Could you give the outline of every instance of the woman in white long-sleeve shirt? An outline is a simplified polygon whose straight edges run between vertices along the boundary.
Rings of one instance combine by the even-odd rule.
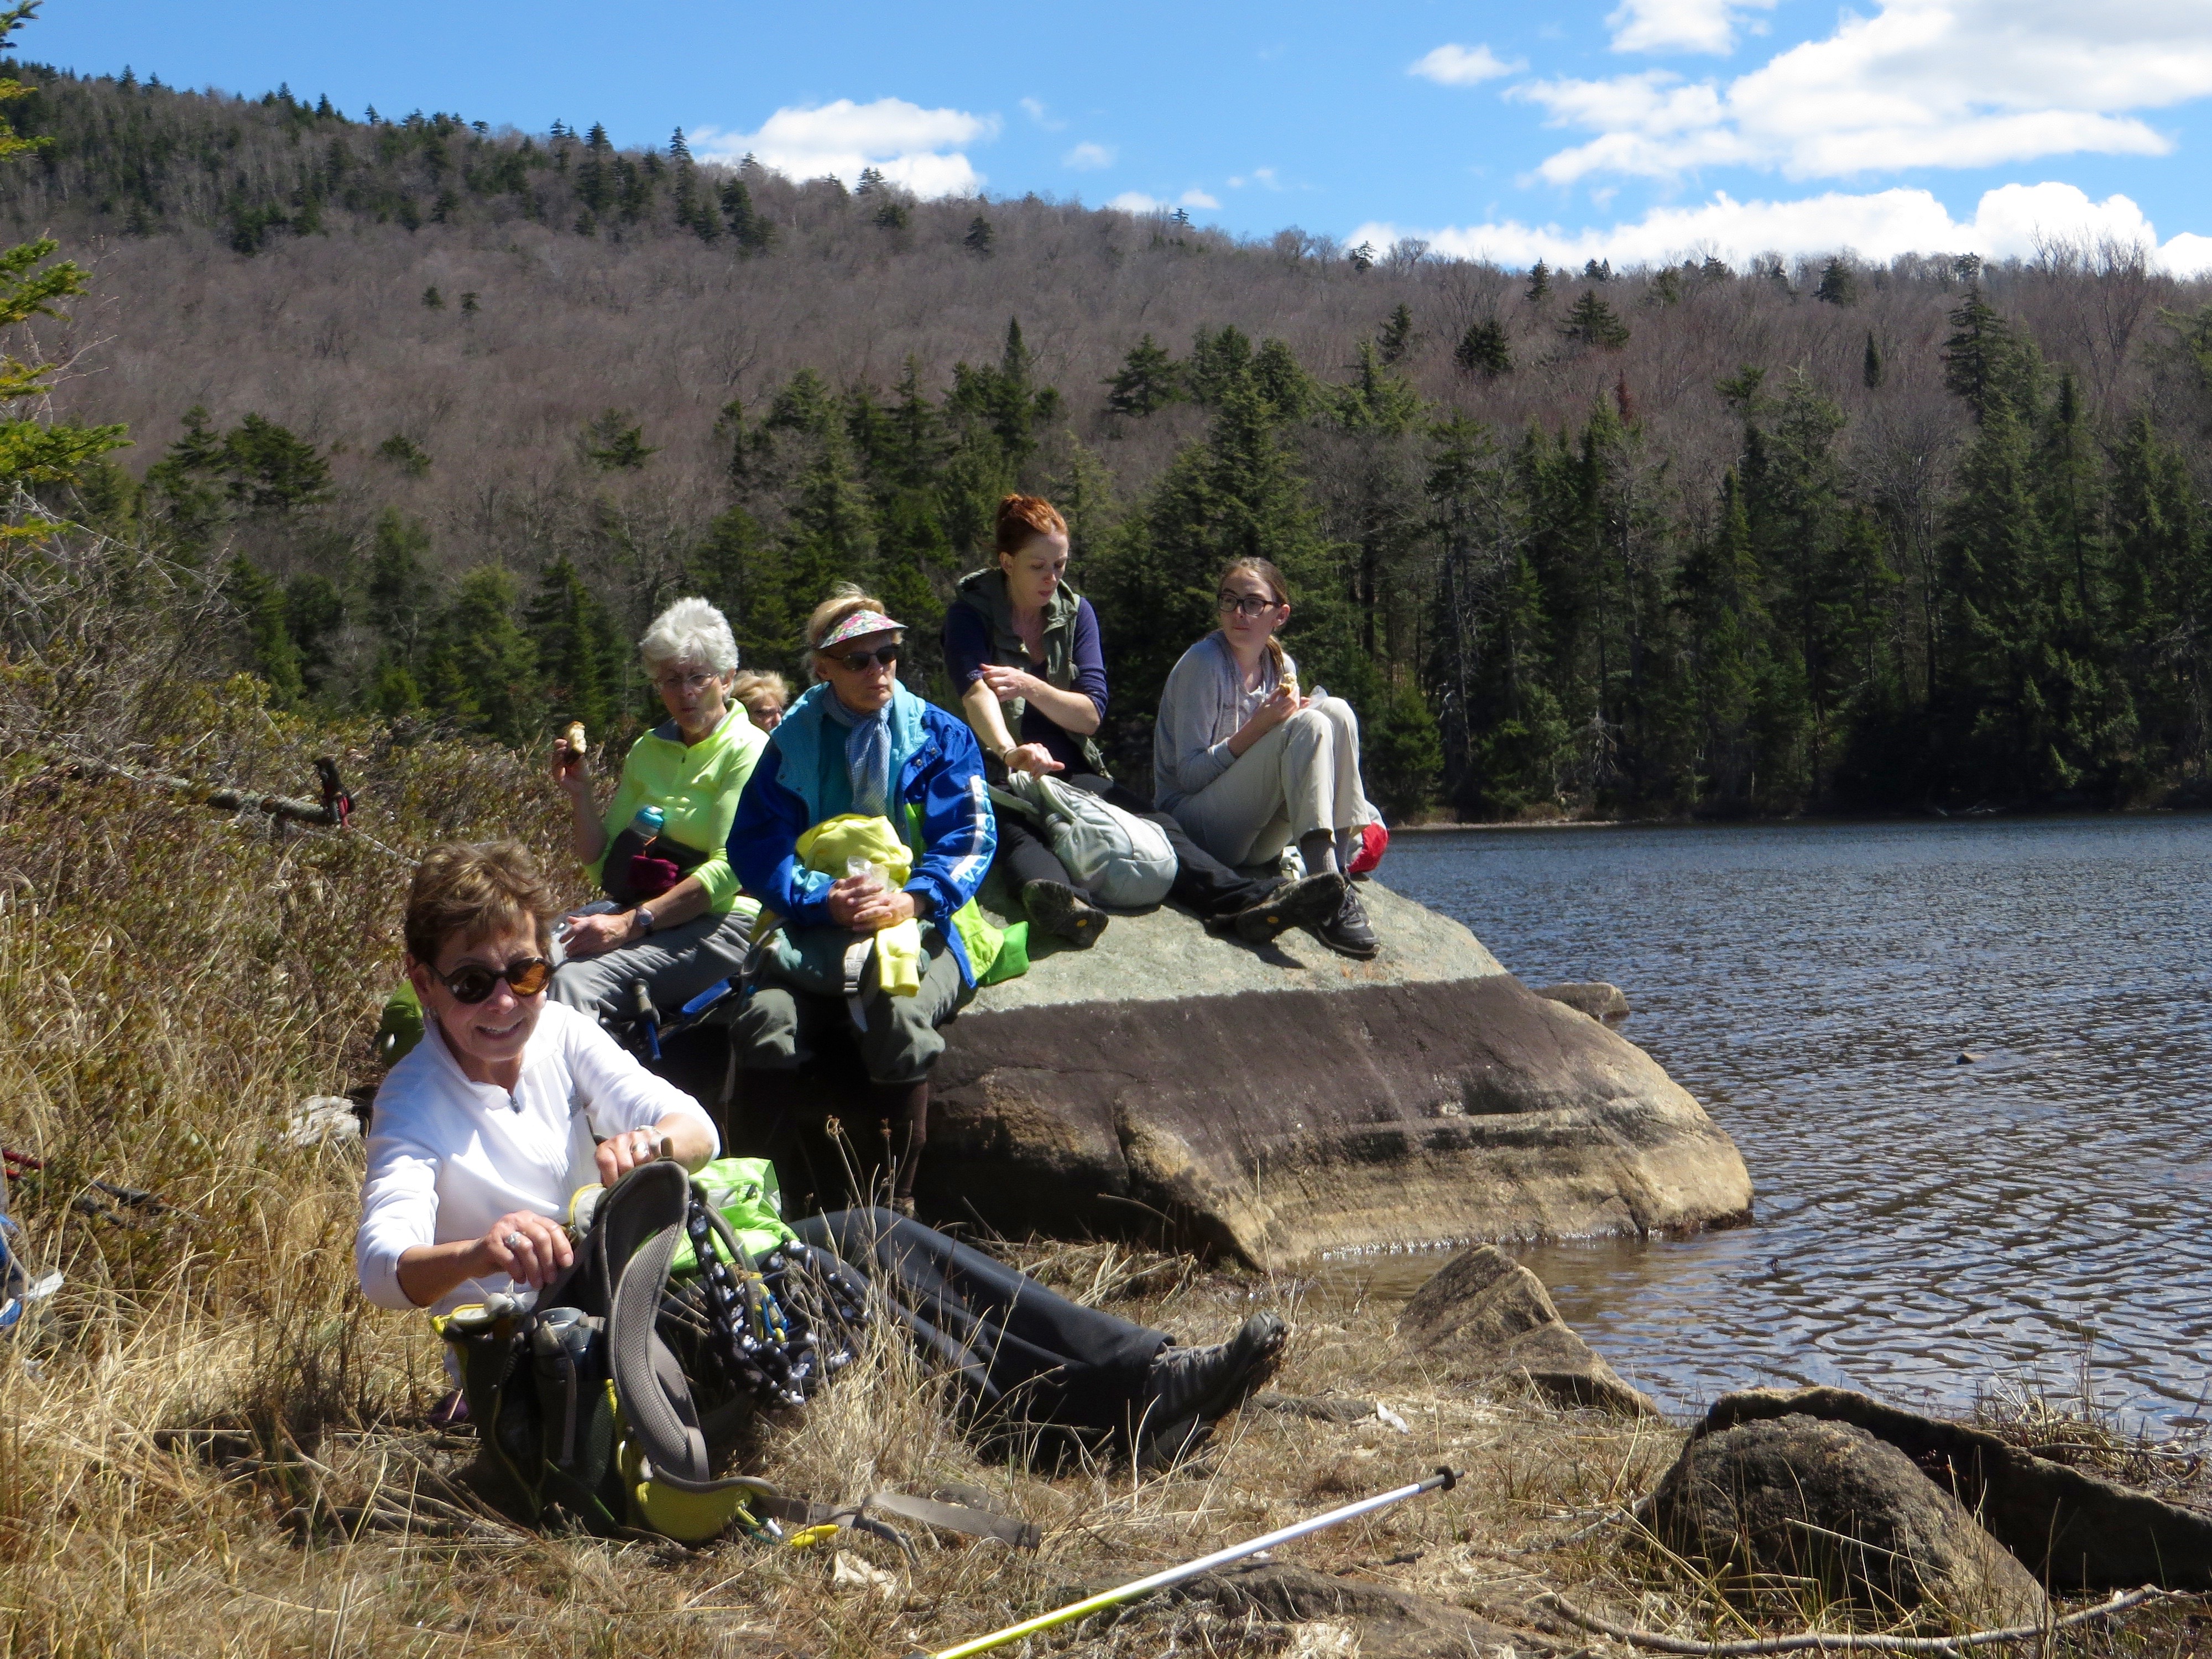
[[[489,1292],[540,1288],[570,1265],[574,1256],[562,1224],[574,1191],[597,1182],[609,1183],[662,1149],[695,1170],[719,1150],[714,1124],[696,1101],[643,1068],[587,1017],[546,1000],[553,894],[526,848],[505,844],[439,848],[418,868],[406,907],[407,972],[426,1013],[424,1039],[389,1073],[376,1097],[356,1245],[356,1267],[365,1295],[381,1306],[445,1311]]]
[[[1355,712],[1340,698],[1300,696],[1294,663],[1276,636],[1291,616],[1290,592],[1276,567],[1264,559],[1240,558],[1230,563],[1217,583],[1220,628],[1199,641],[1179,659],[1165,683],[1155,729],[1155,799],[1210,855],[1233,866],[1272,859],[1295,841],[1309,875],[1347,874],[1353,846],[1364,827],[1380,819],[1364,796],[1359,769],[1359,732]],[[1347,956],[1371,958],[1380,948],[1357,894],[1346,883],[1335,915],[1314,929],[1325,944]]]

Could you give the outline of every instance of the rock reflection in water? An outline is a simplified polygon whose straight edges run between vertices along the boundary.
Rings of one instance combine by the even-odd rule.
[[[1567,1319],[1628,1378],[1679,1411],[1747,1383],[1834,1383],[1954,1408],[2000,1376],[2069,1389],[2087,1360],[2105,1402],[2164,1423],[2197,1413],[2212,1371],[2212,973],[2203,886],[2212,861],[2212,818],[2154,817],[1718,829],[1462,832],[1401,837],[1384,875],[1400,890],[1462,920],[1527,983],[1605,978],[1624,987],[1637,1012],[1623,1029],[1699,1098],[1743,1151],[1758,1192],[1758,1225],[1688,1240],[1564,1243],[1524,1252]],[[1415,1258],[1386,1256],[1331,1270],[1380,1273],[1373,1295],[1410,1295]]]

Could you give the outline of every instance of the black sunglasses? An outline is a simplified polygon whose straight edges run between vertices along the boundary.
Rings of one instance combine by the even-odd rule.
[[[451,974],[436,975],[457,1002],[473,1006],[487,1000],[498,982],[503,979],[519,998],[532,997],[544,990],[554,970],[553,963],[543,957],[531,957],[515,960],[499,970],[480,964],[465,964]]]
[[[883,647],[873,652],[851,652],[834,656],[831,659],[843,667],[847,672],[855,674],[865,672],[872,663],[893,667],[899,659],[903,647],[896,642]]]

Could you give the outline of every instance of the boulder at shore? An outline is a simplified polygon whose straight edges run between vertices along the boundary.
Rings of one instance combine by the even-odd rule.
[[[1480,1245],[1462,1252],[1422,1285],[1400,1315],[1396,1332],[1409,1347],[1448,1376],[1477,1381],[1518,1378],[1559,1403],[1594,1407],[1627,1415],[1659,1415],[1656,1403],[1625,1381],[1562,1320],[1537,1275],[1492,1245]]]
[[[1979,1526],[1959,1499],[1934,1484],[1904,1453],[1856,1425],[1800,1414],[1748,1421],[1692,1438],[1653,1495],[1647,1519],[1656,1536],[1675,1553],[1714,1568],[1726,1589],[1811,1579],[1832,1599],[1850,1601],[1887,1618],[1932,1603],[1952,1617],[1993,1626],[2038,1623],[2045,1614],[2045,1598],[2035,1576]]]
[[[1369,881],[1361,890],[1383,949],[1372,963],[1340,957],[1300,931],[1261,950],[1213,936],[1173,907],[1115,919],[1090,951],[1040,947],[1027,975],[981,991],[952,1024],[933,1081],[929,1143],[917,1194],[925,1218],[983,1222],[1006,1232],[1163,1237],[1270,1269],[1366,1247],[1698,1229],[1747,1217],[1753,1189],[1738,1149],[1652,1058],[1598,1021],[1535,994],[1501,967],[1467,928]]]

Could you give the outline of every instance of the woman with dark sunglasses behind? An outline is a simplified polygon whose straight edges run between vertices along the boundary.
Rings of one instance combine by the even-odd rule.
[[[973,992],[980,968],[974,953],[992,933],[970,903],[993,860],[996,833],[976,743],[964,724],[907,690],[896,676],[905,630],[874,598],[847,585],[815,609],[805,629],[814,684],[782,716],[739,801],[727,854],[746,889],[785,924],[733,1028],[750,1121],[764,1126],[795,1102],[795,1074],[823,1031],[859,1026],[857,1042],[874,1097],[871,1115],[892,1126],[890,1158],[895,1208],[911,1214],[914,1175],[926,1136],[929,1073],[945,1046],[937,1030]],[[909,854],[910,873],[902,885],[886,885],[868,874],[836,875],[810,867],[798,844],[810,829],[845,815],[886,818]],[[856,942],[911,920],[921,924],[918,993],[888,995],[871,969],[847,985]]]
[[[380,1306],[446,1310],[491,1292],[539,1288],[568,1267],[573,1254],[562,1224],[574,1192],[594,1182],[610,1183],[663,1148],[695,1170],[719,1150],[714,1125],[694,1099],[644,1069],[589,1017],[547,999],[553,892],[528,851],[512,843],[437,848],[417,867],[405,910],[406,972],[425,1012],[423,1039],[389,1072],[376,1097],[356,1243],[356,1266],[365,1294]]]

